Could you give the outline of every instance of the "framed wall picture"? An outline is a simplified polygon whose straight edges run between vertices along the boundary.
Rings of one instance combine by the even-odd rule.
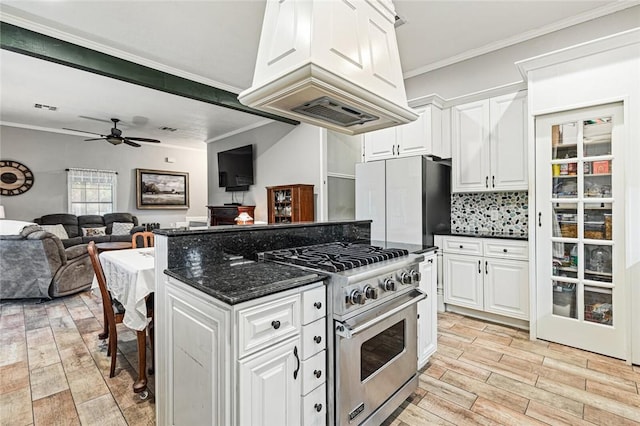
[[[136,169],[137,174],[136,183],[136,200],[138,209],[187,209],[189,206],[189,182],[188,173],[171,171],[143,169]]]

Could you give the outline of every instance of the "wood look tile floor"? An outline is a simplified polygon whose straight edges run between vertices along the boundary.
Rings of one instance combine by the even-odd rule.
[[[118,351],[115,377],[109,378],[110,357],[106,356],[106,346],[98,338],[98,333],[103,329],[102,300],[87,291],[70,296],[39,303],[39,300],[0,301],[0,425],[155,425],[154,376],[149,376],[150,397],[143,401],[131,390],[137,375],[137,345],[135,333],[122,325],[118,325]]]
[[[526,332],[449,313],[438,316],[438,351],[420,373],[420,388],[384,422],[384,426],[451,425],[640,425],[640,367],[627,365],[621,361],[549,342],[530,341]],[[41,303],[35,300],[0,302],[0,425],[155,425],[154,376],[149,376],[150,398],[142,402],[131,390],[137,374],[136,334],[119,324],[118,360],[115,378],[108,378],[109,359],[97,336],[102,327],[102,307],[100,299],[87,292],[71,296]]]
[[[545,341],[530,341],[527,332],[450,313],[440,313],[438,317],[438,350],[420,373],[418,390],[409,398],[384,422],[384,426],[453,425],[640,425],[640,367],[626,365],[623,361]]]

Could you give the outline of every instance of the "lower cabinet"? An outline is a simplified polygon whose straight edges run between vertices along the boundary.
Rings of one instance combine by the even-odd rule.
[[[244,425],[267,426],[276,425],[297,425],[300,421],[300,402],[302,378],[298,379],[301,367],[299,358],[300,338],[294,338],[239,362],[239,378],[238,395],[242,408],[238,410],[239,424]]]
[[[420,289],[427,294],[427,298],[419,302],[417,307],[418,317],[418,370],[424,367],[432,354],[437,350],[437,271],[436,252],[425,254],[425,259],[420,265],[419,271],[421,275]]]
[[[455,237],[443,237],[443,258],[444,302],[448,305],[470,309],[525,321],[529,321],[529,314],[528,245],[527,241]]]
[[[324,425],[326,421],[326,299],[324,283],[320,282],[231,306],[227,305],[169,277],[161,289],[164,306],[159,306],[156,313],[164,327],[157,327],[157,371],[156,394],[158,405],[158,424],[265,425]]]

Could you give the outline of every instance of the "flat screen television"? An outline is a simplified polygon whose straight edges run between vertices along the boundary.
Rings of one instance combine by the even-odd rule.
[[[227,192],[236,191],[247,191],[250,185],[254,185],[253,164],[253,144],[240,147],[218,153],[218,161],[219,187],[224,187]]]

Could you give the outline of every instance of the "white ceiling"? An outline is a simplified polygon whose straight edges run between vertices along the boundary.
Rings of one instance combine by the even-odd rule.
[[[238,93],[251,85],[265,0],[137,1],[54,1],[2,0],[2,20],[177,75]],[[62,127],[80,129],[103,134],[108,133],[111,117],[123,119],[124,135],[161,139],[164,144],[204,148],[203,143],[240,129],[254,127],[265,122],[263,118],[156,91],[2,50],[0,55],[1,123],[63,132]],[[397,13],[408,21],[396,30],[404,76],[409,77],[624,8],[635,5],[637,1],[462,1],[395,0]],[[58,106],[56,112],[34,109],[35,103]],[[160,126],[179,128],[177,132],[162,132]]]

